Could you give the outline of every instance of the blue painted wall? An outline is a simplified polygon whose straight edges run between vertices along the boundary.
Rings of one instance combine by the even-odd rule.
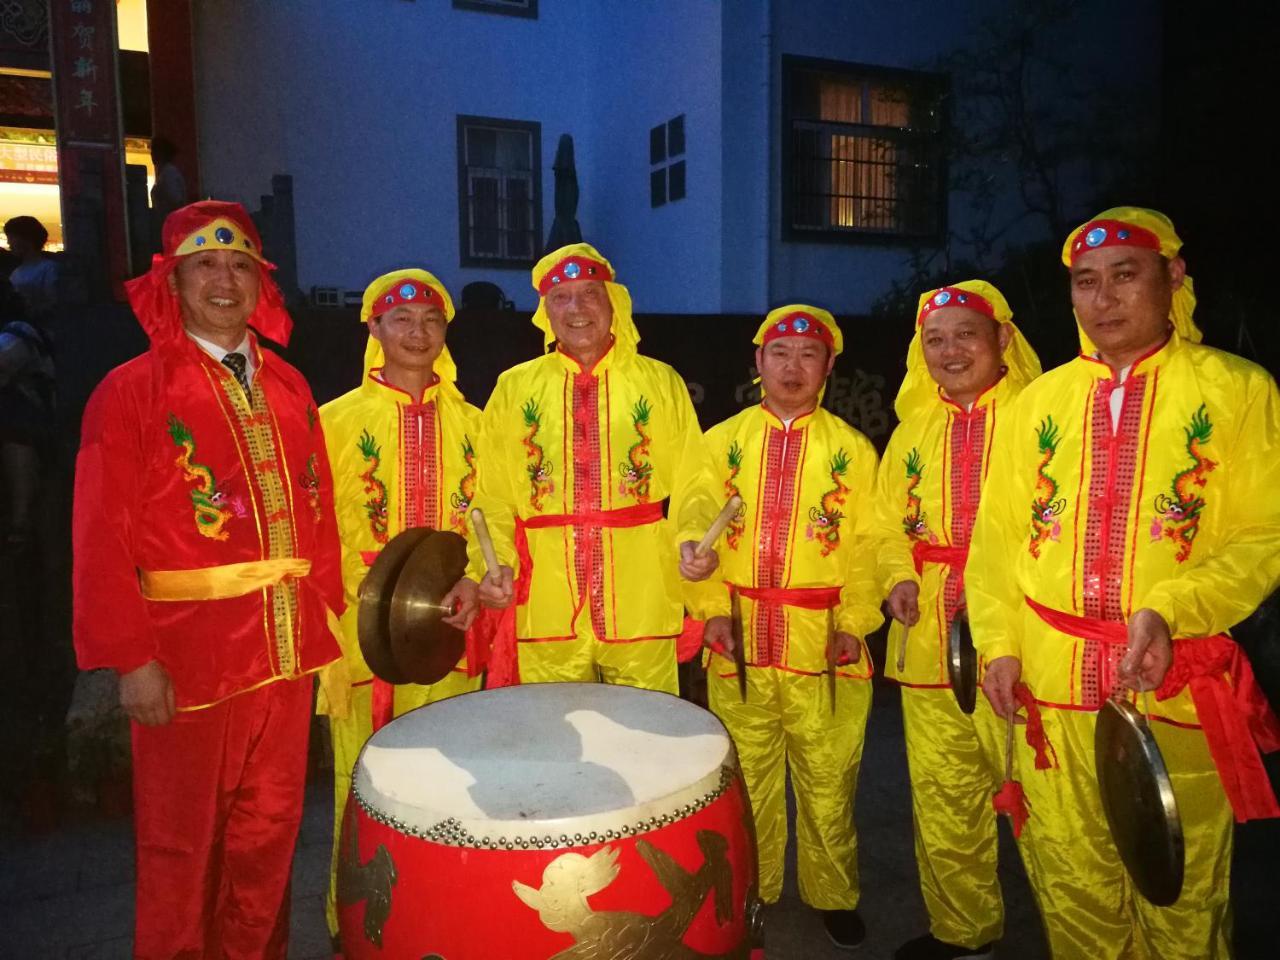
[[[578,218],[586,236],[614,262],[641,312],[688,313],[758,313],[787,300],[808,299],[843,313],[863,313],[906,268],[907,247],[781,241],[781,56],[790,54],[927,70],[958,44],[970,43],[982,18],[1007,12],[1019,0],[894,0],[542,0],[537,20],[458,10],[447,0],[206,0],[194,5],[202,169],[209,192],[253,204],[276,172],[294,176],[300,283],[359,289],[378,272],[410,262],[424,262],[454,290],[477,278],[494,282],[523,309],[536,302],[526,271],[459,267],[456,116],[463,113],[542,123],[543,234],[553,219],[553,158],[560,133],[574,135],[581,192]],[[1118,9],[1103,0],[1083,0],[1072,28],[1043,42],[1079,64],[1079,80],[1120,79],[1153,104],[1160,49],[1160,4],[1137,0]],[[648,129],[682,113],[686,119],[687,198],[653,210],[649,202]],[[1002,190],[1001,213],[1016,219],[1021,204],[1007,165],[990,171]],[[968,207],[955,197],[948,208],[953,223],[962,224]]]

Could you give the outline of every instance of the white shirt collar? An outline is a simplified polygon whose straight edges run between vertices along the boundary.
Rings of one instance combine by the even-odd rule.
[[[250,343],[250,338],[247,330],[242,341],[231,351],[219,345],[196,335],[188,329],[185,334],[196,343],[200,348],[219,363],[228,353],[237,352],[246,357],[246,378],[251,386],[256,368],[254,356]]]

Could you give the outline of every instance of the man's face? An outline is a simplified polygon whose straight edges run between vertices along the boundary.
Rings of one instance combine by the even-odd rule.
[[[219,340],[235,336],[237,344],[257,303],[260,284],[260,271],[257,261],[246,254],[232,250],[208,250],[182,257],[170,277],[170,288],[178,297],[184,324],[191,332],[205,339]]]
[[[921,342],[925,361],[931,377],[956,402],[969,403],[999,378],[1002,364],[1002,354],[1012,334],[1008,327],[975,310],[960,306],[948,306],[933,310],[926,316],[921,329]]]
[[[783,411],[803,412],[816,407],[820,391],[834,363],[834,356],[824,343],[808,337],[789,336],[773,340],[756,350],[756,359],[763,389],[768,399]]]
[[[607,349],[611,338],[612,308],[603,280],[580,280],[555,286],[546,295],[545,304],[552,331],[562,350],[575,357],[602,355]]]
[[[1185,263],[1180,257],[1167,261],[1155,251],[1122,246],[1090,249],[1078,255],[1070,269],[1072,303],[1084,331],[1103,356],[1130,362],[1162,341],[1166,336],[1173,293],[1181,286],[1185,275]]]
[[[382,344],[387,366],[403,370],[426,373],[431,371],[445,344],[447,321],[443,310],[438,306],[426,303],[408,303],[398,305],[370,322],[370,334]]]

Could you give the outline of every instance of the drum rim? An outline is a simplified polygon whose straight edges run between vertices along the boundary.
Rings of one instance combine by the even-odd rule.
[[[631,806],[568,817],[539,819],[529,818],[515,819],[461,818],[422,806],[414,806],[380,794],[374,804],[371,776],[363,761],[369,742],[363,747],[352,772],[350,794],[364,815],[403,834],[447,846],[482,849],[554,850],[615,841],[648,833],[691,816],[717,800],[740,778],[736,747],[720,720],[711,711],[705,711],[724,735],[726,750],[724,758],[704,775],[686,786]],[[470,698],[508,692],[514,688],[502,688],[463,695]],[[678,697],[658,691],[644,691],[681,701]],[[592,688],[598,684],[580,684]],[[433,704],[418,710],[430,710]]]

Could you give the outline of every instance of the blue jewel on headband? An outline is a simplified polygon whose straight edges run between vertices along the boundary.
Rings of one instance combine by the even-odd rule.
[[[784,321],[776,324],[776,329],[780,332],[785,333],[788,329],[788,324]]]
[[[194,241],[196,246],[204,246],[207,242],[205,236],[197,236]]]
[[[1101,227],[1095,227],[1088,232],[1085,237],[1085,243],[1090,247],[1096,247],[1103,243],[1107,236],[1107,232],[1105,228]]]
[[[416,295],[416,289],[413,284],[406,283],[400,287],[399,292],[401,298],[406,300],[413,299]]]
[[[951,294],[947,291],[940,291],[934,298],[935,305],[940,307],[945,305],[951,300]]]
[[[1126,240],[1130,237],[1130,233],[1127,229],[1122,229],[1117,232],[1117,236],[1119,240]]]
[[[572,280],[578,278],[581,273],[581,268],[576,262],[571,262],[566,264],[563,270],[563,273],[566,278]]]
[[[962,304],[967,303],[968,299],[967,295],[963,293],[959,293],[957,297],[958,302]]]
[[[810,324],[808,320],[802,317],[794,320],[792,325],[793,329],[796,333],[805,333],[809,328]]]
[[[229,244],[233,242],[234,238],[233,232],[228,227],[218,227],[215,231],[215,237],[221,244]]]

